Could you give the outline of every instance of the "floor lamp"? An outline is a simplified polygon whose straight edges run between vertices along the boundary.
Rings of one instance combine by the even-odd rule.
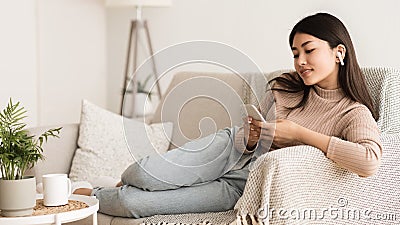
[[[155,61],[153,56],[154,54],[149,31],[147,21],[142,19],[142,7],[163,7],[171,5],[171,0],[107,0],[106,2],[107,6],[118,6],[129,7],[134,6],[136,9],[136,19],[132,20],[130,24],[130,29],[128,42],[128,46],[126,56],[124,75],[123,88],[120,107],[120,113],[122,116],[124,112],[123,112],[125,97],[128,93],[132,96],[132,100],[131,104],[132,114],[128,117],[135,117],[135,105],[137,90],[137,85],[138,85],[136,73],[138,62],[138,46],[140,31],[144,31],[145,43],[149,51],[152,68],[158,95],[159,99],[161,99],[161,91],[160,86],[158,80],[158,74]],[[133,82],[129,85],[132,87],[131,90],[128,90],[129,81]]]

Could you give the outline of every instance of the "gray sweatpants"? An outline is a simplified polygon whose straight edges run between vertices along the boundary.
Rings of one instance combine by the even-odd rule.
[[[233,147],[234,139],[238,127],[224,129],[206,137],[189,142],[179,148],[170,151],[162,155],[146,157],[128,167],[121,177],[124,186],[117,188],[95,188],[92,194],[98,198],[100,203],[100,212],[115,216],[140,218],[160,214],[171,214],[194,213],[224,211],[232,209],[239,198],[242,194],[249,172],[247,164],[240,168],[234,167],[241,160],[249,157],[244,157]]]

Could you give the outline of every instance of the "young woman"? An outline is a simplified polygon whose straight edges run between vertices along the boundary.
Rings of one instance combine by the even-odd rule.
[[[147,157],[131,165],[122,175],[121,183],[115,188],[78,189],[75,193],[94,195],[100,200],[100,212],[116,216],[141,218],[157,214],[170,214],[221,211],[232,209],[242,193],[248,176],[250,160],[253,152],[265,152],[289,146],[304,144],[314,146],[322,151],[337,164],[361,176],[371,176],[377,171],[382,153],[377,125],[375,121],[377,117],[362,74],[357,62],[353,45],[347,30],[340,20],[330,14],[320,13],[305,18],[296,24],[288,38],[293,53],[296,72],[283,74],[270,82],[272,88],[260,105],[260,110],[267,122],[263,122],[247,118],[242,128],[234,127],[186,144],[180,148],[170,151],[161,157]]]
[[[349,34],[342,22],[334,16],[324,13],[320,13],[305,18],[295,25],[289,36],[289,42],[294,58],[295,73],[285,74],[271,81],[276,110],[276,120],[272,123],[262,123],[258,121],[252,121],[248,146],[254,146],[259,138],[273,141],[273,145],[278,148],[301,144],[311,145],[321,150],[331,159],[341,166],[361,176],[370,176],[375,173],[379,165],[382,153],[378,130],[376,122],[378,118],[373,106],[363,75],[357,61],[354,48]],[[261,105],[261,110],[265,111],[265,106]],[[274,133],[270,132],[274,128]]]

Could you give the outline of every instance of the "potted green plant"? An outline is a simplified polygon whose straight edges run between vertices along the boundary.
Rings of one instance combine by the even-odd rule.
[[[47,141],[48,137],[57,137],[62,128],[50,129],[37,137],[32,135],[25,129],[26,124],[21,121],[26,118],[25,114],[26,112],[19,102],[14,105],[11,99],[6,107],[0,114],[0,167],[1,171],[0,188],[0,208],[2,216],[22,216],[32,214],[33,208],[36,204],[36,181],[34,176],[25,176],[26,170],[33,167],[39,159],[44,159],[43,153],[42,144]]]
[[[149,74],[143,82],[142,81],[138,81],[137,86],[137,93],[142,93],[149,97],[149,100],[151,100],[151,96],[154,94],[149,90],[147,90],[147,85],[149,81],[152,76],[152,74]]]

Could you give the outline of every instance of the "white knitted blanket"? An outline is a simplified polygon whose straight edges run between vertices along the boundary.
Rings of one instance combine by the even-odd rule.
[[[361,178],[339,167],[319,150],[309,146],[299,146],[287,148],[271,152],[262,156],[253,164],[243,196],[234,207],[238,210],[238,224],[379,224],[392,224],[397,221],[383,220],[383,218],[393,217],[400,212],[400,175],[400,167],[398,163],[400,159],[400,134],[390,134],[382,137],[384,151],[381,168],[375,176],[367,178]],[[249,222],[245,221],[247,216]],[[399,215],[396,220],[400,220]]]

